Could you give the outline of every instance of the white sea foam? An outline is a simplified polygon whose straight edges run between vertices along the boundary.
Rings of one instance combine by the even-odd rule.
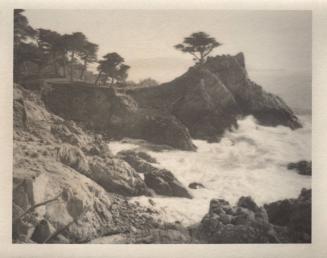
[[[239,122],[239,128],[231,132],[226,132],[220,143],[210,143],[200,140],[193,140],[198,149],[196,152],[192,152],[172,150],[159,152],[150,151],[137,141],[129,141],[128,143],[112,142],[108,144],[114,153],[124,149],[133,149],[138,148],[146,151],[158,160],[160,166],[171,170],[174,174],[186,187],[192,182],[198,182],[204,185],[205,189],[189,190],[195,199],[174,198],[157,196],[153,198],[158,209],[162,211],[164,219],[170,221],[180,221],[187,225],[198,222],[208,210],[210,198],[222,198],[234,204],[242,196],[252,196],[257,203],[261,205],[267,202],[275,201],[280,199],[297,197],[302,187],[311,188],[311,177],[300,175],[293,171],[287,169],[287,163],[303,159],[311,160],[311,116],[301,117],[304,127],[294,131],[283,126],[273,127],[258,126],[253,117],[250,116]],[[138,201],[144,205],[149,205],[148,197],[134,197],[131,201]]]

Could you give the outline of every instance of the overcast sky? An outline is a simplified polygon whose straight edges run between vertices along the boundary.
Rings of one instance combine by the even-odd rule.
[[[136,80],[147,77],[152,77],[162,82],[170,80],[183,73],[192,63],[192,57],[179,52],[172,47],[181,42],[185,36],[197,31],[206,31],[224,45],[215,50],[213,54],[235,54],[241,51],[245,54],[247,66],[251,70],[311,70],[311,13],[304,11],[242,11],[192,10],[76,10],[26,10],[25,14],[33,27],[40,27],[55,30],[61,33],[69,33],[77,31],[83,32],[91,42],[99,44],[99,57],[109,52],[118,52],[131,67],[129,78]]]

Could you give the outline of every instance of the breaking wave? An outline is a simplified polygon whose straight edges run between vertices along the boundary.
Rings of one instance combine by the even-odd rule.
[[[187,187],[191,182],[198,182],[204,185],[204,189],[189,190],[195,199],[174,198],[158,196],[152,197],[158,210],[163,214],[163,219],[167,221],[179,221],[186,225],[199,222],[208,209],[210,198],[223,198],[233,204],[242,196],[252,196],[257,203],[261,205],[265,203],[287,198],[297,197],[303,187],[311,188],[311,177],[300,175],[294,171],[286,169],[289,162],[298,161],[302,159],[311,160],[311,116],[300,117],[304,127],[294,131],[284,126],[268,127],[258,125],[253,117],[249,116],[239,122],[239,128],[231,132],[226,132],[222,140],[218,143],[210,143],[200,140],[194,140],[194,144],[198,147],[196,152],[169,150],[158,152],[151,151],[139,141],[117,142],[112,142],[108,145],[114,153],[127,149],[141,149],[147,152],[158,160],[159,165],[172,171],[177,178]],[[133,197],[131,201],[137,201],[145,205],[150,205],[148,197]]]

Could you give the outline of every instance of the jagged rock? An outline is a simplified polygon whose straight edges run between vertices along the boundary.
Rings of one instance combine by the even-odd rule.
[[[287,199],[267,204],[264,206],[267,211],[269,217],[269,221],[273,224],[286,227],[288,231],[287,237],[289,242],[311,242],[311,190],[302,189],[301,193],[297,199]]]
[[[113,158],[113,159],[94,156],[89,161],[89,165],[90,169],[86,172],[84,174],[99,184],[103,187],[109,192],[119,193],[119,194],[132,196],[135,195],[142,195],[147,193],[146,185],[142,179],[134,169],[127,163],[119,159]]]
[[[241,197],[236,207],[231,207],[229,203],[222,199],[213,199],[210,203],[209,213],[205,215],[200,224],[196,227],[192,229],[192,235],[201,242],[212,243],[274,243],[279,242],[277,235],[273,228],[273,226],[269,223],[267,215],[264,209],[253,207],[258,207],[251,198],[245,197]]]
[[[250,210],[254,212],[256,212],[259,208],[252,198],[253,197],[248,196],[246,197],[241,197],[238,201],[237,206],[245,208]]]
[[[191,183],[187,186],[192,189],[196,189],[205,188],[203,184],[201,183],[200,183],[195,182]]]
[[[118,153],[117,152],[117,157],[118,157],[124,160],[128,163],[139,173],[147,173],[157,169],[158,168],[156,168],[150,164],[149,164],[147,160],[154,161],[156,160],[151,157],[148,153],[145,160],[142,156],[144,156],[142,153],[140,156],[139,152],[137,152],[129,150],[125,150]]]
[[[301,125],[296,116],[280,97],[264,91],[262,87],[251,81],[248,77],[245,64],[245,58],[243,53],[240,53],[234,56],[227,55],[212,57],[208,58],[206,65],[208,69],[221,79],[223,83],[231,92],[240,108],[241,114],[246,115],[252,114],[262,125],[272,126],[283,125],[295,129],[301,127]]]
[[[179,182],[171,172],[165,169],[156,169],[144,174],[144,180],[147,186],[153,189],[157,194],[161,195],[174,196],[179,197],[192,198],[191,194],[187,191],[185,187]]]
[[[289,107],[277,96],[266,92],[248,78],[243,53],[235,56],[218,56],[209,58],[204,65],[190,68],[186,73],[172,81],[158,86],[127,90],[128,95],[118,94],[112,89],[88,87],[84,84],[74,83],[74,85],[60,83],[57,87],[53,81],[50,90],[44,91],[43,98],[47,107],[53,112],[67,119],[82,122],[91,129],[105,132],[116,138],[128,137],[142,139],[158,144],[166,144],[184,150],[194,150],[195,146],[191,142],[190,136],[211,141],[219,139],[226,129],[230,129],[237,126],[237,120],[238,116],[253,115],[261,124],[270,126],[283,125],[295,129],[301,126],[297,118]]]
[[[78,146],[80,146],[82,145],[79,138],[68,129],[65,125],[61,124],[56,124],[51,127],[51,133],[52,133],[57,137],[63,141],[63,142]]]
[[[300,175],[312,175],[312,162],[310,161],[311,162],[303,160],[296,163],[289,163],[287,167],[290,170],[294,169],[297,170]]]
[[[77,147],[66,144],[63,144],[58,150],[57,157],[58,155],[58,160],[59,160],[64,164],[71,167],[76,170],[82,173],[86,173],[89,169],[88,163],[86,158],[83,152]]]
[[[133,138],[144,139],[157,144],[166,144],[184,150],[194,150],[195,146],[193,145],[187,128],[174,116],[166,112],[162,112],[149,108],[140,108],[136,102],[129,96],[118,94],[112,89],[108,88],[97,88],[80,85],[61,84],[56,86],[54,82],[52,87],[46,91],[43,91],[43,99],[48,109],[52,112],[63,117],[65,120],[73,120],[81,122],[88,128],[106,133],[113,137],[118,138],[129,137]]]
[[[97,237],[115,232],[126,232],[126,228],[132,226],[138,229],[154,227],[155,220],[146,215],[148,207],[144,208],[130,204],[122,196],[105,191],[103,187],[91,179],[90,175],[94,174],[87,163],[95,164],[103,173],[93,177],[99,182],[105,182],[112,176],[112,184],[121,184],[121,188],[116,188],[130,193],[139,193],[141,188],[145,186],[144,182],[134,170],[124,161],[117,159],[113,159],[107,145],[101,136],[88,134],[72,121],[65,121],[57,116],[48,112],[36,92],[32,92],[22,89],[22,101],[27,118],[24,126],[15,127],[13,174],[13,243],[36,243],[30,239],[34,228],[40,220],[45,219],[55,231],[60,230],[77,218],[77,222],[71,225],[55,238],[51,239],[50,243],[73,243],[84,242]],[[51,129],[58,125],[64,127],[68,135],[73,135],[79,139],[79,145],[72,145],[63,140]],[[60,198],[40,206],[26,214],[20,220],[16,219],[31,206],[51,200],[60,194]],[[89,155],[89,151],[94,146],[100,151],[100,155]],[[116,191],[113,187],[109,191]],[[35,233],[34,238],[39,235]],[[82,214],[78,216],[82,210]],[[151,213],[153,217],[155,213]]]
[[[242,53],[235,56],[222,56],[210,57],[204,65],[190,68],[186,73],[172,81],[156,87],[145,88],[129,90],[128,92],[137,102],[140,106],[145,108],[149,107],[174,114],[180,120],[185,124],[194,138],[206,139],[211,141],[217,139],[223,134],[225,130],[236,126],[236,120],[238,116],[253,115],[261,124],[270,126],[283,125],[288,126],[293,129],[297,128],[301,126],[297,118],[288,106],[277,96],[266,92],[259,86],[249,79],[246,71],[244,57]]]
[[[139,155],[139,153],[132,151],[128,150],[126,151],[122,151],[117,154],[117,156],[123,159],[127,162],[138,172],[144,174],[144,181],[147,186],[152,189],[156,193],[161,195],[181,197],[192,198],[191,194],[187,190],[179,181],[173,174],[173,173],[165,169],[160,169],[148,163],[145,159],[141,158],[144,154]],[[151,156],[147,155],[146,158],[151,161],[155,161]]]
[[[137,155],[141,158],[149,163],[157,163],[157,160],[148,154],[144,152],[140,151],[136,153],[138,154]]]

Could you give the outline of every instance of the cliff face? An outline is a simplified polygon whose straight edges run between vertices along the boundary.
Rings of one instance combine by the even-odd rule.
[[[156,109],[139,107],[135,100],[129,96],[122,94],[118,94],[113,90],[109,88],[97,88],[86,86],[75,86],[68,84],[62,84],[60,85],[54,85],[43,91],[43,99],[48,109],[52,112],[66,119],[77,121],[83,123],[87,128],[92,129],[116,138],[130,137],[135,138],[144,139],[157,144],[165,144],[183,150],[194,150],[195,148],[192,142],[187,128],[174,116],[166,112],[160,112]]]
[[[183,75],[172,81],[156,87],[137,89],[127,92],[143,107],[150,107],[167,111],[173,114],[187,126],[190,131],[192,137],[203,139],[212,139],[223,134],[224,130],[236,125],[236,118],[239,116],[252,115],[263,125],[272,126],[283,125],[295,129],[301,127],[301,125],[292,111],[278,96],[265,92],[261,87],[250,80],[247,74],[244,57],[242,53],[235,56],[218,56],[209,58],[205,64],[201,67],[192,67]]]
[[[218,56],[209,58],[206,64],[207,69],[219,77],[223,83],[230,91],[233,95],[240,109],[242,115],[253,115],[258,121],[260,123],[267,126],[272,126],[283,125],[295,129],[301,127],[301,125],[294,113],[280,97],[265,91],[258,85],[249,79],[248,76],[245,65],[245,61],[243,53],[240,53],[235,56]]]
[[[289,107],[278,96],[265,92],[262,87],[249,80],[246,69],[244,57],[242,53],[235,56],[218,56],[209,58],[204,65],[190,68],[186,73],[172,81],[155,87],[133,89],[127,90],[126,94],[120,94],[109,88],[96,88],[88,86],[65,84],[51,83],[51,90],[43,90],[43,100],[50,111],[67,119],[81,122],[91,129],[97,130],[116,138],[128,137],[144,139],[157,144],[165,144],[183,150],[195,150],[190,137],[201,139],[217,141],[223,134],[225,130],[237,126],[237,118],[248,115],[253,115],[262,125],[271,126],[283,125],[294,129],[302,127],[297,118]]]

